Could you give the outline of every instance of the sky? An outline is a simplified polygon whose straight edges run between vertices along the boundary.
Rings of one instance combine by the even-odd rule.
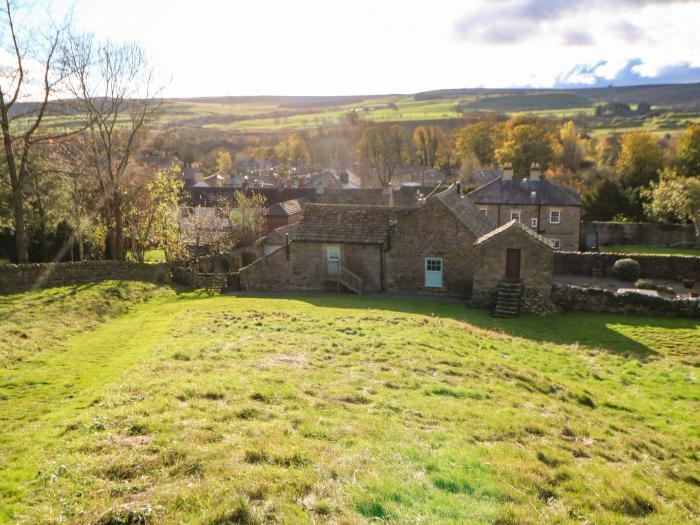
[[[79,29],[110,39],[140,42],[167,83],[165,96],[176,97],[240,95],[343,95],[409,93],[434,89],[470,87],[575,87],[676,82],[700,82],[700,38],[696,28],[700,18],[700,0],[464,0],[460,1],[326,0],[74,0],[72,17]],[[54,0],[51,7],[58,12],[69,4],[67,0]]]

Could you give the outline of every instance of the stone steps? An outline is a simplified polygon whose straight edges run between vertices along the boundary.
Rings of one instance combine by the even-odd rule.
[[[520,312],[520,306],[523,290],[522,283],[518,281],[501,281],[498,286],[497,291],[497,298],[495,308],[493,312],[493,316],[502,318],[518,316]]]

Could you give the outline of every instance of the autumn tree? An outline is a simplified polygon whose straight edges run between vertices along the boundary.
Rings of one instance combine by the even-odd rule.
[[[640,188],[647,185],[658,178],[658,172],[662,167],[662,154],[661,149],[654,135],[644,130],[625,134],[622,138],[620,154],[616,164],[616,172],[624,188]]]
[[[700,177],[700,126],[694,125],[688,128],[680,137],[677,144],[676,154],[678,174],[685,177]]]
[[[672,220],[691,221],[694,225],[696,237],[700,238],[700,177],[684,177],[666,168],[661,175],[658,182],[653,182],[646,192],[649,202],[645,204],[645,210],[649,215],[657,220],[664,221]]]
[[[467,158],[473,155],[482,166],[488,166],[494,163],[495,155],[494,128],[492,123],[485,122],[474,123],[463,127],[458,130],[455,136],[455,143],[456,153],[462,158]]]
[[[632,217],[640,221],[644,216],[644,198],[643,189],[658,179],[658,173],[663,164],[663,153],[654,135],[644,131],[625,134],[622,138],[620,154],[616,163],[616,172],[619,180],[632,206]]]
[[[304,165],[308,164],[310,159],[305,137],[299,133],[294,133],[285,140],[279,143],[276,149],[276,154],[279,159],[284,162],[289,162],[294,161]]]
[[[75,111],[86,127],[89,146],[88,165],[84,167],[99,189],[100,197],[100,211],[108,232],[109,258],[122,259],[124,255],[124,211],[128,205],[126,201],[129,169],[148,125],[154,118],[161,105],[160,89],[155,83],[153,71],[142,48],[135,44],[115,44],[111,42],[99,42],[91,35],[71,37],[65,48],[64,59],[72,73],[65,84],[75,100]]]
[[[583,159],[584,148],[577,129],[573,121],[567,121],[559,131],[559,141],[558,156],[563,167],[570,171],[575,173],[579,168]]]
[[[18,263],[28,262],[28,236],[25,215],[26,209],[25,196],[33,175],[30,165],[32,152],[38,145],[54,140],[63,134],[48,130],[42,126],[51,100],[57,97],[60,86],[66,74],[66,70],[60,60],[60,45],[67,27],[47,22],[44,27],[19,27],[17,23],[18,13],[33,8],[10,0],[5,0],[0,5],[0,49],[4,55],[2,68],[0,72],[0,125],[3,143],[3,163],[2,178],[8,187],[12,209],[12,224],[15,232],[16,256]],[[36,11],[32,11],[31,17],[36,19]]]
[[[389,125],[369,124],[364,130],[358,145],[359,154],[361,159],[369,164],[377,177],[380,184],[385,190],[390,188],[392,178],[397,168],[408,160],[408,145],[409,139],[405,128],[399,125]]]
[[[140,171],[137,175],[130,177],[129,182],[135,186],[133,193],[125,204],[124,216],[125,230],[131,242],[131,254],[137,262],[144,262],[144,256],[147,248],[158,248],[163,249],[168,260],[176,258],[181,252],[181,246],[178,228],[178,217],[179,201],[183,183],[178,179],[175,170],[162,171],[152,174],[143,171],[141,166],[133,166],[129,169]]]
[[[442,130],[436,126],[420,126],[414,129],[412,137],[418,158],[419,164],[428,168],[432,168],[436,166],[438,159],[438,154],[446,141],[446,137]]]
[[[266,198],[263,194],[254,193],[248,197],[244,191],[236,191],[234,195],[235,206],[228,211],[228,215],[232,238],[235,239],[236,245],[244,247],[255,245],[259,240],[261,236],[266,217]]]
[[[229,151],[225,150],[220,150],[217,154],[217,168],[219,173],[230,174],[233,168],[233,163],[231,155]]]
[[[527,177],[533,161],[539,163],[542,169],[546,169],[553,159],[552,136],[549,129],[541,121],[533,120],[522,123],[514,122],[507,131],[503,142],[495,151],[496,158],[500,166],[510,162],[513,167],[514,175],[518,177]]]

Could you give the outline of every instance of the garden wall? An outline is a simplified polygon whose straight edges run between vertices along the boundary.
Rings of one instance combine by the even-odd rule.
[[[555,283],[552,290],[552,299],[555,304],[565,310],[629,314],[663,316],[671,316],[700,318],[700,300],[694,299],[672,299],[661,297],[656,297],[633,293],[619,294],[610,290],[595,288],[587,288],[559,283]]]
[[[582,222],[581,236],[582,242],[585,242],[587,232],[597,232],[599,246],[618,245],[671,246],[698,243],[693,225],[627,222],[593,222]]]
[[[610,276],[613,264],[619,259],[626,258],[632,258],[638,261],[641,267],[641,277],[663,279],[677,280],[681,278],[694,278],[700,281],[700,257],[695,256],[657,255],[636,255],[592,252],[574,252],[556,251],[554,255],[554,274],[592,276],[594,268],[604,270],[605,274]]]
[[[106,280],[138,280],[152,282],[166,282],[170,280],[171,273],[169,264],[145,264],[121,261],[83,261],[67,263],[34,263],[18,265],[0,265],[0,294],[11,293],[40,288],[83,283]]]

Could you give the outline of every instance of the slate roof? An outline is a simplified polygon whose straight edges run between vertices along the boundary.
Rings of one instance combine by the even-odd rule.
[[[494,229],[496,225],[493,220],[487,217],[465,196],[457,192],[457,190],[454,185],[446,190],[433,196],[449,209],[462,223],[478,237]]]
[[[302,218],[298,224],[298,228],[293,238],[294,241],[329,242],[368,244],[382,244],[387,240],[389,227],[390,209],[385,207],[356,205],[318,204],[306,204]]]
[[[530,205],[535,204],[569,206],[581,206],[582,202],[579,196],[572,190],[564,188],[545,179],[535,181],[518,179],[510,180],[503,180],[501,176],[473,191],[468,194],[468,198],[473,202],[479,204],[507,204]],[[536,192],[533,198],[532,192]]]
[[[501,176],[502,176],[502,172],[497,168],[492,167],[490,168],[481,168],[473,170],[470,174],[470,181],[477,184],[482,185],[487,183]]]
[[[286,217],[302,213],[304,206],[304,199],[293,199],[276,203],[268,208],[267,215],[277,217]]]
[[[550,248],[554,248],[552,242],[525,225],[516,220],[511,220],[503,225],[481,236],[475,241],[474,245],[478,245],[508,230],[515,228],[522,230],[536,240]]]

